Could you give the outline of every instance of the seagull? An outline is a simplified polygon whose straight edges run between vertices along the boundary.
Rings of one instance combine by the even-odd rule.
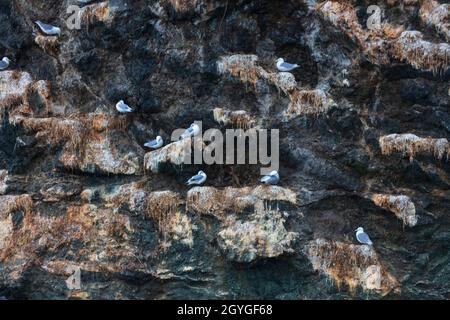
[[[157,149],[163,146],[163,140],[161,136],[157,136],[156,139],[150,141],[144,144],[144,146],[153,149]]]
[[[203,184],[206,180],[207,179],[207,175],[202,171],[199,171],[198,174],[192,177],[188,180],[186,184],[189,185],[199,185]]]
[[[191,137],[198,135],[200,131],[200,127],[196,124],[194,123],[192,124],[191,124],[189,128],[185,130],[185,131],[181,136],[182,140],[183,139]]]
[[[349,87],[350,87],[350,83],[348,79],[344,79],[342,83],[343,83],[344,86]]]
[[[46,34],[47,35],[55,35],[60,36],[61,32],[61,29],[57,27],[50,25],[44,23],[38,20],[34,22],[38,25],[42,32]]]
[[[121,113],[129,113],[135,111],[131,108],[126,104],[125,104],[123,100],[120,100],[116,105],[116,109]]]
[[[0,61],[0,70],[4,70],[9,67],[10,62],[9,58],[5,57]]]
[[[367,233],[365,233],[363,228],[362,227],[358,227],[355,231],[356,231],[356,237],[358,241],[359,242],[363,244],[371,245],[373,244],[369,237]]]
[[[279,58],[276,63],[277,69],[282,72],[288,72],[293,70],[299,67],[300,66],[296,64],[292,64],[285,62],[283,58]]]
[[[261,180],[262,183],[270,185],[274,185],[278,184],[280,177],[279,179],[279,175],[277,171],[273,171],[268,175],[264,176]]]

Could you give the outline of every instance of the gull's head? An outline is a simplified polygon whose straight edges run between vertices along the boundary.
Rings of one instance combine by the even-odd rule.
[[[284,59],[282,58],[278,58],[276,62],[279,63],[284,63]]]
[[[125,101],[121,100],[116,104],[120,105],[125,103],[123,102]]]
[[[161,142],[162,141],[162,137],[161,136],[157,136],[156,139],[157,142]]]
[[[55,27],[56,32],[60,37],[61,33],[61,29],[59,27]]]
[[[359,232],[364,232],[364,229],[361,227],[359,227],[354,231]]]
[[[9,58],[8,57],[4,57],[2,60],[7,63],[10,63],[11,62]]]
[[[202,171],[200,170],[198,173],[198,175],[205,176],[207,175]]]
[[[278,171],[275,170],[271,172],[270,173],[269,175],[271,176],[275,176],[278,175]]]

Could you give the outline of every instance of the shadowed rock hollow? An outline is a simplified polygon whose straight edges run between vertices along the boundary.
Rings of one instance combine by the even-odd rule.
[[[450,144],[450,86],[449,5],[437,0],[330,1],[124,0],[94,1],[80,9],[81,30],[67,28],[67,8],[78,0],[0,0],[0,55],[11,58],[11,66],[0,75],[0,295],[10,299],[161,299],[184,298],[348,299],[352,298],[395,299],[450,299]],[[204,131],[211,128],[271,128],[280,130],[280,186],[259,186],[259,165],[179,165],[180,152],[188,139],[150,153],[142,144],[160,134],[168,145],[173,130],[187,127],[195,120],[202,121]],[[377,4],[383,11],[381,28],[369,31],[367,6]],[[189,190],[183,183],[200,169],[208,175],[206,185]],[[61,37],[42,35],[34,23],[35,19],[61,27]],[[373,248],[357,244],[353,231],[361,225],[374,242]],[[278,56],[301,66],[290,73],[279,73],[274,65]],[[113,106],[122,99],[136,110],[130,115],[119,115]]]

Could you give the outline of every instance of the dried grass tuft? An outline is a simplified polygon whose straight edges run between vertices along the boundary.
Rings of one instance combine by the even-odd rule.
[[[441,160],[446,156],[447,160],[450,154],[450,146],[448,140],[444,138],[439,139],[429,138],[421,138],[413,134],[392,134],[380,137],[379,139],[382,155],[389,155],[397,152],[406,155],[408,155],[411,161],[416,154],[433,155],[436,159]]]
[[[435,44],[423,40],[421,32],[415,31],[404,31],[402,26],[397,27],[387,24],[383,24],[379,30],[373,30],[367,31],[362,28],[358,21],[355,9],[351,4],[343,0],[337,1],[326,1],[317,5],[316,9],[323,18],[328,21],[335,27],[344,32],[360,46],[365,54],[373,63],[382,65],[390,62],[390,57],[407,62],[415,68],[434,72],[435,74],[444,72],[449,68],[450,54],[450,46],[445,43]],[[448,37],[448,32],[449,24],[444,22],[448,17],[448,5],[437,6],[438,4],[433,1],[423,1],[423,5],[421,10],[423,19],[435,26]]]
[[[330,22],[333,26],[338,28],[345,32],[349,37],[361,43],[365,40],[366,36],[364,31],[358,20],[355,9],[349,2],[345,1],[326,1],[321,3],[317,4],[316,9],[323,18]]]
[[[376,194],[372,196],[372,200],[374,204],[384,209],[394,213],[398,218],[402,220],[404,224],[411,227],[417,225],[417,219],[415,205],[408,196],[402,195],[397,196],[384,194]]]
[[[170,222],[173,215],[178,211],[179,207],[183,202],[179,194],[171,191],[157,191],[149,194],[146,199],[145,208],[145,213],[146,217],[150,218],[158,225],[158,229],[162,232],[164,232],[171,229]]]
[[[286,112],[286,116],[291,117],[297,115],[318,115],[324,113],[328,110],[330,106],[328,102],[329,100],[326,95],[325,92],[319,89],[313,90],[296,90],[291,93],[291,102]]]
[[[14,121],[22,126],[26,131],[37,132],[37,138],[43,137],[50,144],[57,144],[62,141],[67,141],[72,149],[79,149],[83,142],[87,134],[87,129],[78,121],[74,119],[42,118],[15,118]]]
[[[439,2],[432,0],[422,1],[422,3],[419,12],[419,16],[425,24],[432,26],[440,33],[449,41],[450,39],[450,4],[440,4]]]
[[[34,206],[33,201],[30,195],[24,194],[25,195],[14,196],[12,195],[0,196],[0,213],[3,215],[7,215],[10,213],[15,212],[21,210],[26,214],[30,214]]]
[[[247,263],[255,260],[260,257],[267,258],[271,258],[279,256],[285,253],[293,253],[292,245],[299,235],[294,232],[288,232],[284,225],[284,220],[279,212],[267,212],[252,215],[248,221],[235,220],[235,216],[231,216],[226,222],[227,227],[218,233],[217,241],[219,246],[225,253],[228,259],[234,261]]]
[[[96,3],[85,6],[81,9],[79,14],[81,22],[87,24],[92,24],[96,21],[102,22],[106,22],[110,20],[111,16],[110,7],[109,1],[104,1],[106,2]]]
[[[9,71],[2,71],[0,74],[0,109],[12,108],[18,106],[22,104],[28,104],[28,98],[33,82],[31,77],[29,73],[25,72],[21,72],[16,70],[12,71],[8,70]]]
[[[413,68],[431,71],[435,74],[443,73],[448,69],[450,61],[450,45],[446,43],[435,44],[427,41],[424,42],[422,33],[418,31],[404,31],[399,38],[393,45],[392,50],[392,55],[396,58],[402,61],[406,61],[414,67]]]
[[[85,125],[93,129],[94,131],[99,132],[116,129],[121,130],[125,130],[129,124],[129,119],[121,117],[117,117],[105,114],[99,113],[92,113],[88,114],[86,118],[82,119]]]
[[[20,125],[26,130],[37,133],[38,138],[42,137],[50,144],[57,144],[61,142],[68,142],[68,147],[74,150],[83,150],[82,145],[88,141],[94,139],[95,133],[113,129],[124,130],[128,127],[128,121],[123,119],[103,114],[91,113],[86,115],[77,115],[71,116],[66,119],[60,118],[32,118],[16,117],[11,120],[15,123]]]
[[[46,36],[38,34],[35,38],[34,40],[36,44],[44,50],[44,52],[50,55],[55,57],[59,55],[58,54],[60,49],[58,38],[57,36]]]
[[[171,5],[173,9],[177,12],[184,13],[194,10],[199,2],[198,0],[165,0],[165,2]]]
[[[7,183],[9,178],[7,170],[0,170],[0,195],[2,195],[6,193],[7,189]]]
[[[220,108],[215,108],[213,111],[214,120],[220,124],[234,126],[232,127],[246,130],[255,126],[256,120],[252,117],[244,110],[233,111],[227,110]]]
[[[296,196],[294,192],[288,189],[277,186],[259,186],[253,189],[249,187],[239,188],[228,187],[223,189],[219,189],[212,187],[195,187],[189,190],[187,196],[187,209],[202,214],[210,214],[222,219],[229,213],[242,213],[248,209],[257,210],[264,207],[264,201],[283,201],[296,204]]]
[[[260,77],[262,70],[262,68],[256,65],[258,58],[256,55],[239,55],[234,55],[223,57],[220,59],[217,66],[220,73],[225,74],[227,73],[234,77],[239,79],[245,83],[249,83],[255,87],[257,82]]]
[[[400,285],[396,279],[389,273],[386,270],[379,260],[376,253],[372,247],[364,245],[356,245],[322,239],[317,239],[308,243],[305,248],[308,257],[314,269],[323,273],[329,277],[339,288],[343,285],[346,285],[352,294],[359,285],[364,290],[372,290],[379,293],[384,296],[392,291],[400,294]]]

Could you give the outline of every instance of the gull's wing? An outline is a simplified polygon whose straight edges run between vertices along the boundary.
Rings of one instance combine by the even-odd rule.
[[[200,181],[202,178],[202,176],[200,175],[196,175],[192,177],[191,178],[189,181],[194,182]]]
[[[188,180],[188,184],[191,184],[200,182],[203,178],[203,176],[201,175],[196,175],[192,177]]]
[[[271,184],[275,184],[279,181],[278,180],[276,176],[274,176],[269,175],[264,177],[261,180],[261,182]]]
[[[5,61],[0,60],[0,70],[3,69],[4,69],[8,67],[8,63],[4,62]]]
[[[124,103],[123,103],[119,105],[119,109],[123,111],[124,112],[130,112],[134,110],[131,107]]]
[[[156,138],[155,140],[152,140],[144,144],[145,146],[150,147],[155,147],[157,144]]]
[[[289,69],[289,70],[293,69],[297,67],[297,65],[288,63],[287,62],[283,62],[281,65],[282,68]]]
[[[188,127],[190,128],[187,128],[185,132],[189,132],[187,133],[191,134],[195,131],[194,130],[192,127]]]
[[[372,242],[369,237],[365,232],[364,232],[357,234],[357,240],[361,242],[362,243],[369,244],[373,243]]]
[[[186,129],[181,136],[182,138],[186,138],[192,135],[193,133],[193,128],[190,127]]]
[[[40,27],[43,32],[48,33],[46,32],[51,32],[53,28],[53,26],[46,24],[40,21],[36,21],[36,24]]]

